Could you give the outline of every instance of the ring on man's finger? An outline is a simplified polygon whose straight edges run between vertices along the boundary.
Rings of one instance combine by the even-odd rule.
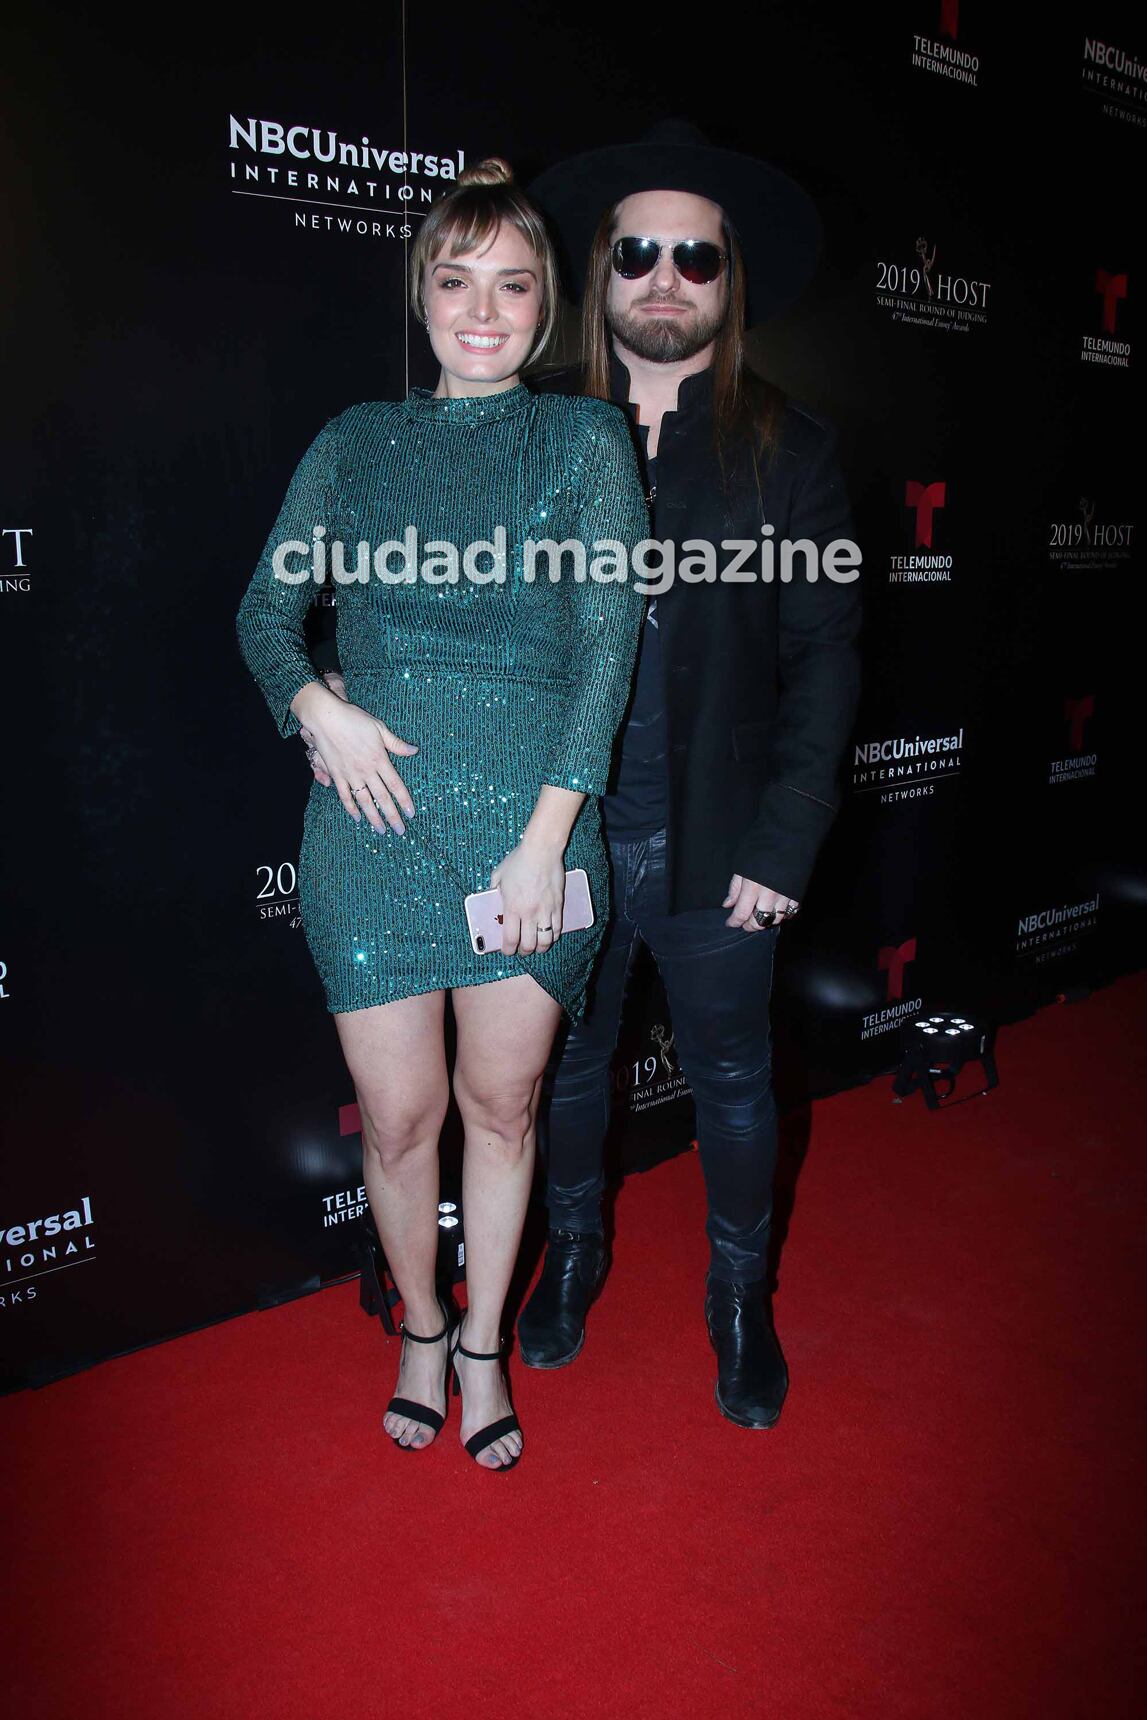
[[[753,918],[760,927],[764,928],[774,924],[777,916],[775,911],[768,911],[761,908],[754,910]]]

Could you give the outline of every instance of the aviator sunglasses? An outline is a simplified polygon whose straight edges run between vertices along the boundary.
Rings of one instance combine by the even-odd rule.
[[[617,239],[611,250],[611,261],[614,271],[625,279],[637,279],[649,275],[657,266],[664,251],[671,250],[674,265],[680,275],[691,284],[709,284],[718,277],[726,261],[726,252],[714,242],[699,240],[681,240],[670,246],[650,237],[627,236]]]

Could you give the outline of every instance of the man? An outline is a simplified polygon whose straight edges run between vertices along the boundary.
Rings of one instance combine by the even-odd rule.
[[[811,541],[819,553],[852,535],[833,431],[745,368],[742,335],[749,290],[758,316],[790,302],[814,267],[821,232],[813,205],[796,185],[768,165],[709,145],[692,126],[672,121],[654,128],[640,144],[593,151],[545,173],[529,190],[553,220],[584,283],[582,391],[608,396],[628,411],[647,475],[655,538],[673,542],[677,567],[700,540],[716,546],[716,577],[681,578],[649,600],[630,708],[620,736],[611,791],[601,800],[615,883],[613,910],[584,1022],[568,1031],[552,1080],[547,1131],[548,1246],[540,1280],[517,1325],[522,1360],[550,1369],[573,1362],[584,1342],[587,1311],[605,1276],[602,1151],[626,977],[639,941],[650,946],[666,989],[681,1065],[694,1093],[700,1158],[707,1188],[710,1260],[704,1309],[718,1364],[716,1402],[741,1427],[768,1428],[778,1419],[789,1379],[767,1306],[767,1259],[778,1126],[770,1072],[769,996],[777,931],[796,912],[838,803],[838,773],[857,709],[859,597],[847,556],[810,580],[807,553],[794,555],[791,581],[780,577],[783,540]],[[722,579],[731,539],[774,549],[773,580]],[[568,372],[533,386],[578,387]],[[763,568],[760,552],[741,567]]]

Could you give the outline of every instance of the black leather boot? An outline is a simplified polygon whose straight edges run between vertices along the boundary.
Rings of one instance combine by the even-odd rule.
[[[583,1233],[562,1228],[549,1230],[546,1256],[539,1282],[519,1317],[517,1328],[520,1358],[529,1367],[554,1370],[576,1359],[584,1344],[586,1314],[605,1277],[607,1261],[604,1239],[600,1233]]]
[[[722,1414],[739,1426],[757,1429],[769,1428],[777,1422],[788,1387],[787,1370],[766,1305],[765,1282],[727,1282],[707,1276],[705,1309],[710,1338],[719,1360],[715,1397]]]

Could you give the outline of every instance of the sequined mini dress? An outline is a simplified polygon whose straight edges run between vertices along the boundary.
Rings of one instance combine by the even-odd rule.
[[[650,529],[630,428],[618,406],[597,399],[532,393],[521,382],[493,395],[448,398],[414,387],[403,402],[365,402],[350,407],[325,425],[300,462],[237,615],[239,648],[285,738],[300,731],[290,701],[316,674],[306,648],[304,618],[318,590],[316,568],[335,592],[336,640],[348,697],[420,751],[391,757],[415,807],[405,836],[350,818],[333,788],[313,782],[303,816],[298,870],[301,923],[331,1012],[354,1011],[431,990],[477,985],[527,972],[578,1021],[609,909],[609,872],[597,798],[605,790],[614,738],[626,705],[644,607],[628,554]],[[489,888],[491,871],[517,844],[545,783],[585,792],[563,863],[587,871],[596,918],[593,928],[568,932],[534,954],[474,953],[463,908],[464,894]],[[537,552],[530,578],[526,540],[585,543],[584,578],[576,577],[573,558]]]

